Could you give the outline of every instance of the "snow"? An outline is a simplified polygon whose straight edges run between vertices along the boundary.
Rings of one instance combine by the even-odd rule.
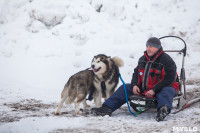
[[[200,3],[198,0],[163,0],[159,1],[153,0],[83,0],[61,0],[57,1],[53,0],[0,0],[0,91],[1,95],[0,100],[0,114],[2,118],[21,116],[20,119],[9,122],[0,122],[0,132],[22,133],[27,132],[33,133],[54,132],[157,132],[173,132],[173,126],[197,127],[200,131],[200,120],[199,122],[200,111],[198,105],[190,108],[175,115],[169,115],[164,122],[155,122],[155,110],[140,115],[134,118],[128,113],[127,105],[123,105],[120,109],[113,113],[112,117],[76,116],[65,115],[57,116],[53,116],[60,98],[60,94],[69,77],[75,73],[89,67],[93,56],[102,53],[112,57],[115,56],[121,57],[125,63],[124,67],[120,68],[120,72],[125,82],[129,83],[133,72],[133,69],[137,64],[138,59],[143,53],[147,39],[152,36],[161,37],[167,35],[175,35],[184,39],[187,44],[187,55],[185,59],[186,81],[194,83],[187,85],[188,90],[192,92],[195,88],[199,93],[200,69],[200,61],[198,58],[200,55],[200,13],[199,15]],[[49,105],[49,109],[43,109],[41,114],[33,112],[14,111],[10,106],[4,104],[11,104],[22,103],[26,99],[36,99],[40,104]],[[180,40],[172,39],[162,39],[163,49],[182,49],[184,45]],[[170,55],[176,60],[179,71],[182,64],[182,56],[177,54]],[[74,115],[74,109],[73,105],[67,106],[65,104],[61,111],[65,112],[68,111]],[[88,102],[94,108],[94,102]],[[45,112],[49,115],[45,117]],[[96,11],[100,8],[100,12]]]

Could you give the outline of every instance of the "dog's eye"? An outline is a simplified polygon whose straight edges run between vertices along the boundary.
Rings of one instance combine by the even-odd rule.
[[[98,64],[100,61],[97,61]]]

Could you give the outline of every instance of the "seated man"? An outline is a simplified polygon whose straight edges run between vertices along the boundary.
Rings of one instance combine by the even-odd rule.
[[[146,44],[146,51],[145,51],[143,56],[139,59],[137,67],[134,70],[133,76],[132,77],[131,84],[126,84],[128,98],[131,95],[144,95],[148,97],[156,97],[158,102],[157,109],[157,113],[156,120],[158,121],[162,121],[170,112],[172,108],[172,106],[173,98],[179,88],[178,82],[176,82],[176,65],[175,63],[169,55],[164,52],[159,39],[155,37],[150,37],[152,38],[149,38]],[[122,84],[114,93],[114,94],[103,103],[102,107],[98,108],[93,108],[92,111],[94,114],[103,116],[107,115],[111,116],[112,112],[119,108],[125,103],[126,103],[126,98],[123,85]]]

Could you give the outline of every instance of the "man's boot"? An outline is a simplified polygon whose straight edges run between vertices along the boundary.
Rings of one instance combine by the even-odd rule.
[[[104,105],[101,106],[103,107],[97,108],[92,108],[91,110],[92,114],[103,116],[107,115],[111,116],[112,112],[112,111],[108,106]]]
[[[170,110],[167,105],[163,105],[162,108],[161,106],[157,113],[156,120],[156,121],[160,122],[158,121],[163,121],[166,116],[170,113]]]

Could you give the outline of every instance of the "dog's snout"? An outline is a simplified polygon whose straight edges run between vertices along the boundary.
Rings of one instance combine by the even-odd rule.
[[[91,65],[92,68],[96,67],[94,66],[96,65]]]

